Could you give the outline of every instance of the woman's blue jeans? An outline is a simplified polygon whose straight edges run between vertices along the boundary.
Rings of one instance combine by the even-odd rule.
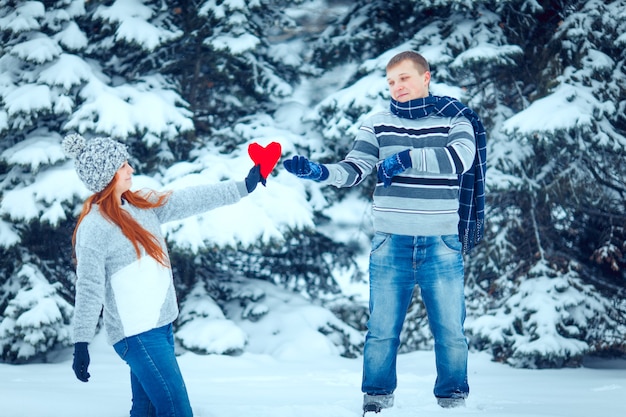
[[[171,324],[129,337],[128,337],[115,344],[114,348],[117,353],[130,367],[132,399],[131,417],[189,417],[193,415],[184,381],[175,356],[173,332]]]
[[[362,392],[372,395],[387,395],[393,393],[397,385],[396,362],[402,328],[415,286],[419,285],[426,310],[430,328],[434,338],[437,376],[434,389],[435,396],[445,398],[466,398],[469,392],[467,372],[468,344],[464,334],[465,307],[464,288],[464,269],[460,243],[457,235],[435,236],[414,236],[394,235],[377,232],[372,241],[372,250],[370,256],[370,314],[364,350],[364,364]]]

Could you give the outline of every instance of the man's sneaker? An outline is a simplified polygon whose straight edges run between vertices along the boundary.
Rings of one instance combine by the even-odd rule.
[[[363,413],[371,412],[378,413],[384,408],[389,408],[393,406],[394,400],[394,394],[382,395],[374,395],[364,394],[363,403]]]
[[[465,405],[465,399],[463,398],[448,398],[438,397],[437,399],[438,405],[442,407],[443,408],[449,408],[464,407]]]

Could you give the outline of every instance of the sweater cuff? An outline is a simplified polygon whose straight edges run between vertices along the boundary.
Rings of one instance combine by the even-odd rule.
[[[249,194],[248,192],[244,181],[240,181],[236,182],[237,189],[239,193],[240,197],[244,197],[248,195]]]
[[[323,180],[319,181],[320,184],[325,185],[332,185],[338,188],[342,187],[345,183],[345,178],[346,180],[347,175],[345,175],[341,168],[339,168],[338,164],[326,164],[325,166],[328,171],[328,176]]]

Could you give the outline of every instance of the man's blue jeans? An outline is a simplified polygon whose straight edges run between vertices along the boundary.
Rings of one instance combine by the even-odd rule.
[[[118,354],[130,367],[132,399],[131,417],[189,417],[193,415],[184,381],[175,356],[173,332],[171,324],[129,337],[128,337],[115,344],[114,349]]]
[[[434,389],[434,396],[444,398],[466,398],[469,392],[467,373],[468,344],[464,334],[465,307],[464,288],[464,269],[460,243],[457,235],[437,236],[412,236],[394,235],[377,232],[372,241],[372,250],[370,256],[370,315],[364,350],[364,364],[362,392],[372,395],[384,395],[393,393],[397,385],[396,362],[402,328],[415,286],[419,285],[428,317],[430,328],[434,338],[437,376]]]

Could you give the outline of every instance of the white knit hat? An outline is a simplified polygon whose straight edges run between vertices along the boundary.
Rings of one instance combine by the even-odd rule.
[[[62,144],[65,154],[75,160],[75,168],[79,177],[87,187],[91,191],[95,193],[102,191],[113,179],[116,173],[119,169],[129,158],[129,156],[126,145],[109,138],[95,138],[87,140],[79,134],[74,133],[65,137]]]

